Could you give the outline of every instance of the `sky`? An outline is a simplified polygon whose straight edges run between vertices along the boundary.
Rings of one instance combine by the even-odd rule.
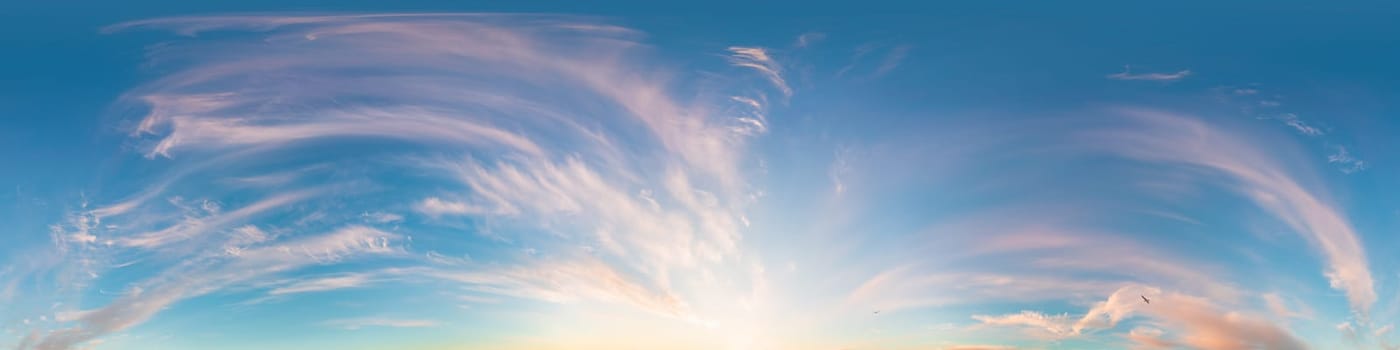
[[[306,349],[981,349],[1400,349],[1400,234],[1400,104],[1399,6],[1380,2],[1024,2],[843,4],[815,3],[336,2],[258,1],[219,4],[161,1],[0,4],[0,295],[0,348],[25,350]]]

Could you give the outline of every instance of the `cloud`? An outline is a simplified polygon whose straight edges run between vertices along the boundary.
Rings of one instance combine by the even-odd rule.
[[[445,215],[472,215],[485,214],[491,211],[481,207],[460,202],[448,201],[435,197],[429,197],[424,199],[414,206],[415,211],[434,217]]]
[[[1130,129],[1090,133],[1086,141],[1111,152],[1142,160],[1199,166],[1233,179],[1227,186],[1289,226],[1324,256],[1326,269],[1325,274],[1333,288],[1345,292],[1352,310],[1364,316],[1376,299],[1374,284],[1359,236],[1342,212],[1325,201],[1326,191],[1306,187],[1292,176],[1262,149],[1248,142],[1247,136],[1225,131],[1195,119],[1167,113],[1144,110],[1124,110],[1134,124]]]
[[[615,268],[595,259],[546,261],[528,266],[506,267],[473,271],[407,270],[399,273],[423,276],[465,284],[471,290],[508,297],[532,299],[564,304],[588,301],[628,305],[649,312],[691,322],[700,322],[688,304],[675,292],[652,287]]]
[[[403,220],[403,216],[396,214],[379,211],[374,212],[366,212],[361,214],[361,217],[367,221],[373,223],[383,224],[390,223],[399,222]]]
[[[845,193],[846,189],[846,185],[843,179],[851,170],[847,160],[851,156],[852,150],[843,147],[837,149],[834,155],[832,163],[828,171],[828,175],[833,185],[833,191],[838,195]]]
[[[782,66],[771,57],[766,49],[758,47],[730,47],[728,50],[733,54],[728,59],[733,65],[752,69],[760,73],[785,96],[792,96],[792,90],[788,85],[782,75]]]
[[[268,291],[268,295],[279,295],[303,293],[328,291],[341,289],[352,288],[363,286],[371,282],[370,276],[365,274],[346,274],[348,275],[335,276],[316,279],[298,281],[290,285],[279,287]]]
[[[1309,136],[1319,136],[1325,134],[1322,130],[1312,126],[1302,121],[1297,115],[1291,113],[1287,113],[1276,117],[1286,125],[1296,130],[1300,133]]]
[[[68,251],[62,270],[100,273],[126,267],[106,262],[160,254],[114,276],[133,288],[115,300],[86,311],[26,347],[47,350],[72,349],[135,326],[191,298],[252,289],[266,289],[269,297],[361,287],[387,279],[412,283],[445,283],[480,298],[568,304],[607,304],[706,330],[746,313],[729,310],[736,300],[748,308],[762,308],[766,278],[760,263],[742,248],[745,209],[758,195],[742,168],[749,159],[748,142],[767,131],[768,94],[793,94],[768,49],[736,46],[715,62],[758,72],[768,84],[746,84],[731,91],[713,75],[681,71],[652,57],[638,32],[565,16],[446,14],[436,15],[221,16],[164,18],[119,24],[103,30],[109,33],[154,29],[187,35],[151,48],[149,65],[162,75],[123,94],[118,110],[136,112],[122,123],[142,169],[108,187],[139,189],[122,197],[96,199],[96,209],[78,211],[56,227],[52,240]],[[432,237],[465,221],[483,235],[509,236],[502,251],[532,253],[492,258],[490,264],[449,257],[464,253],[411,252],[410,237]],[[334,321],[336,327],[408,325],[369,318]],[[389,260],[404,266],[366,272],[357,259]],[[416,221],[393,212],[405,209],[442,220]],[[76,284],[64,284],[72,300],[91,292]],[[189,203],[219,203],[218,211]],[[356,224],[390,226],[395,233]],[[311,268],[335,264],[335,273]]]
[[[1173,73],[1144,73],[1132,74],[1130,66],[1126,66],[1123,72],[1108,75],[1107,78],[1114,80],[1130,80],[1153,81],[1162,81],[1167,82],[1180,80],[1192,74],[1191,70],[1183,70]]]
[[[1032,211],[1022,209],[988,213],[985,217],[1003,217],[1010,212],[1021,213],[1018,221],[1035,223],[1028,227],[1019,227],[1006,221],[985,221],[981,215],[966,218],[975,224],[936,230],[948,232],[968,232],[967,242],[959,242],[957,252],[946,254],[957,260],[921,268],[912,264],[886,270],[865,281],[847,297],[851,303],[871,303],[883,310],[980,302],[1072,300],[1101,295],[1105,290],[1114,290],[1124,285],[1144,282],[1171,286],[1225,300],[1233,300],[1247,294],[1233,285],[1219,281],[1211,272],[1216,269],[1203,263],[1161,252],[1159,248],[1139,243],[1118,233],[1099,233],[1087,227],[1077,227],[1066,224],[1050,225],[1056,218],[1023,213]],[[969,265],[1001,267],[993,271],[959,272]]]
[[[1169,340],[1163,338],[1163,331],[1159,329],[1147,327],[1138,327],[1131,330],[1128,335],[1128,339],[1137,344],[1138,348],[1147,349],[1168,349],[1180,347],[1179,343]]]
[[[856,48],[850,63],[838,70],[836,76],[841,77],[861,66],[867,66],[862,64],[865,58],[883,50],[884,54],[878,61],[878,65],[874,66],[864,78],[877,78],[885,75],[891,72],[903,63],[909,52],[914,47],[910,45],[899,45],[889,46],[876,43],[867,43]]]
[[[437,321],[413,319],[399,319],[371,317],[365,318],[339,319],[325,321],[322,324],[326,326],[346,329],[347,330],[357,330],[362,328],[373,327],[408,328],[421,328],[436,327],[440,324]]]
[[[389,245],[397,236],[370,228],[351,226],[326,234],[278,244],[248,249],[238,257],[230,258],[217,255],[202,255],[140,283],[132,291],[105,305],[94,309],[81,311],[73,320],[77,325],[47,333],[30,348],[21,350],[59,350],[68,349],[111,333],[121,331],[146,321],[167,307],[180,301],[283,272],[293,271],[307,266],[333,264],[352,258],[393,253],[397,250]]]
[[[1351,322],[1343,322],[1335,325],[1334,328],[1343,335],[1345,339],[1353,343],[1353,344],[1357,344],[1361,341],[1360,336],[1357,331],[1355,327]]]
[[[891,48],[875,71],[874,76],[878,77],[883,76],[889,73],[899,66],[904,60],[912,47],[909,45],[901,45]]]
[[[506,81],[553,81],[563,96],[594,97],[621,108],[619,115],[642,122],[667,148],[698,168],[716,175],[731,173],[734,151],[727,145],[735,142],[721,125],[732,121],[711,117],[686,101],[670,98],[660,74],[648,74],[643,62],[619,61],[637,47],[629,30],[600,30],[570,18],[444,14],[280,17],[276,16],[235,16],[158,19],[113,26],[110,31],[168,27],[183,33],[253,29],[262,30],[262,41],[194,41],[160,51],[162,61],[198,62],[130,93],[128,100],[151,106],[137,131],[159,137],[148,149],[151,154],[165,155],[183,148],[205,151],[259,145],[296,143],[329,138],[376,138],[458,145],[540,156],[543,145],[515,131],[526,127],[536,136],[560,136],[552,141],[607,142],[570,115],[577,112],[552,102],[519,97],[542,91],[522,91]],[[731,61],[781,78],[777,65],[763,49],[735,47]],[[325,104],[339,95],[394,102],[389,104],[351,103]],[[305,76],[292,85],[271,76]],[[335,74],[360,68],[372,74]],[[305,113],[306,102],[318,109],[316,113]],[[785,95],[791,93],[784,83],[777,86]],[[401,73],[433,71],[434,75]],[[380,50],[391,45],[401,50]]]
[[[172,131],[152,148],[148,156],[159,155],[169,157],[171,151],[182,147],[207,149],[211,148],[294,142],[332,137],[412,137],[419,140],[440,140],[448,142],[467,142],[508,147],[531,153],[541,153],[540,147],[520,136],[488,126],[465,121],[428,110],[410,109],[365,109],[341,111],[344,115],[331,120],[296,122],[281,122],[289,118],[270,116],[268,121],[224,118],[215,120],[184,115],[203,111],[191,111],[178,100],[164,101],[148,98],[148,103],[158,106],[143,124],[169,127]],[[247,100],[229,103],[248,103]]]
[[[1367,163],[1352,156],[1345,147],[1339,146],[1335,148],[1335,153],[1329,155],[1327,159],[1329,163],[1337,164],[1339,166],[1339,170],[1346,174],[1350,174],[1362,171],[1368,167]]]
[[[992,273],[958,272],[921,273],[910,265],[883,271],[860,284],[847,297],[847,304],[866,305],[870,308],[892,311],[903,309],[977,302],[1000,301],[1014,301],[1019,302],[1057,300],[1092,294],[1118,286],[1121,282],[1109,280],[1076,278],[1047,274],[1021,273]]]
[[[1282,318],[1291,318],[1308,319],[1312,318],[1312,311],[1299,301],[1295,300],[1292,302],[1302,308],[1299,311],[1289,307],[1283,297],[1276,293],[1267,293],[1262,296],[1269,310],[1276,316]]]
[[[808,47],[821,41],[826,38],[826,34],[818,32],[807,32],[809,33],[804,33],[798,36],[796,40],[795,47],[799,48],[803,48]]]
[[[1162,325],[1173,329],[1183,334],[1174,340],[1164,340],[1159,334],[1155,335],[1144,331],[1138,333],[1139,340],[1146,340],[1150,344],[1169,344],[1178,343],[1187,347],[1206,350],[1220,350],[1261,348],[1287,350],[1309,348],[1287,330],[1261,318],[1238,312],[1223,310],[1202,298],[1170,292],[1163,292],[1155,288],[1142,286],[1128,286],[1115,291],[1108,299],[1095,305],[1072,327],[1075,334],[1093,330],[1111,328],[1127,318],[1138,315],[1150,318]],[[1150,304],[1141,302],[1140,294],[1154,301]]]
[[[696,259],[712,260],[734,252],[740,226],[737,212],[719,203],[716,194],[695,188],[686,172],[673,171],[656,182],[638,188],[608,181],[608,175],[573,157],[557,162],[542,160],[521,163],[501,162],[489,165],[470,160],[441,166],[451,168],[471,195],[472,202],[481,204],[485,212],[508,217],[525,215],[532,224],[541,220],[563,220],[558,223],[591,228],[588,233],[595,235],[594,243],[606,251],[616,253],[627,251],[646,262],[689,265]]]
[[[1022,327],[1026,328],[1034,335],[1041,338],[1056,339],[1071,335],[1072,323],[1067,314],[1055,315],[1046,315],[1038,312],[1025,310],[1019,313],[998,316],[976,315],[971,317],[985,325],[999,326]]]
[[[308,189],[276,195],[226,213],[216,214],[205,217],[189,218],[178,223],[155,231],[146,232],[127,237],[116,238],[115,243],[123,246],[143,248],[147,249],[156,248],[181,241],[198,237],[213,230],[217,230],[234,224],[243,222],[257,215],[301,201],[309,199],[318,194],[324,193],[325,189]]]

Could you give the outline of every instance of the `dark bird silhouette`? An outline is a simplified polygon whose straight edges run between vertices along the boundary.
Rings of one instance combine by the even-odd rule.
[[[1145,303],[1150,304],[1150,300],[1144,296],[1140,296],[1142,295],[1139,296],[1144,300]]]

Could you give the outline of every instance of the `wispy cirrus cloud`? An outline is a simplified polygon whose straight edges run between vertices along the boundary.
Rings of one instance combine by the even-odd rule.
[[[51,314],[36,318],[20,349],[75,349],[114,337],[197,298],[244,298],[249,290],[264,298],[336,297],[329,290],[432,287],[431,307],[471,304],[463,318],[485,309],[510,309],[512,331],[551,336],[520,348],[786,348],[808,348],[822,340],[865,337],[852,324],[877,325],[917,313],[979,324],[970,329],[1019,329],[1031,337],[1012,344],[1068,340],[1148,348],[1306,348],[1287,326],[1310,314],[1301,300],[1242,287],[1260,277],[1194,240],[1250,240],[1212,212],[1217,198],[1292,232],[1322,257],[1323,275],[1363,320],[1378,296],[1357,231],[1301,162],[1278,158],[1269,144],[1199,118],[1140,110],[1114,111],[1103,119],[1020,119],[1005,128],[969,123],[918,135],[918,146],[841,141],[838,153],[791,161],[814,164],[776,180],[784,189],[770,195],[755,177],[773,163],[755,162],[753,143],[782,118],[767,97],[792,94],[776,52],[756,46],[733,46],[695,75],[654,59],[639,33],[577,17],[509,15],[195,16],[127,23],[109,30],[166,29],[189,36],[152,48],[151,64],[160,78],[129,92],[122,102],[145,113],[130,124],[135,178],[77,210],[51,231],[64,276]],[[350,329],[437,327],[447,322],[405,313],[336,319],[310,326]],[[802,207],[755,220],[753,203],[771,195],[796,208],[804,204],[803,184],[836,191],[825,210]],[[888,74],[908,59],[909,46],[871,46],[861,73],[866,77]],[[0,302],[47,287],[24,288],[30,272],[0,270]],[[1191,73],[1125,73],[1114,79],[1176,82]],[[760,84],[729,90],[717,71],[747,75]],[[965,312],[929,306],[993,304],[1017,308]],[[1012,349],[996,345],[949,345],[947,349]],[[819,339],[795,345],[769,341],[781,337]]]
[[[1277,293],[1265,293],[1262,297],[1269,311],[1278,317],[1285,318],[1311,319],[1314,315],[1312,310],[1306,305],[1295,299],[1286,299],[1281,295]]]
[[[974,241],[963,244],[957,259],[947,265],[985,264],[1005,267],[992,272],[951,272],[925,273],[920,270],[941,270],[904,266],[884,271],[867,280],[849,296],[849,302],[859,303],[874,302],[878,308],[892,310],[930,306],[982,302],[1078,300],[1094,297],[1127,285],[1147,282],[1170,285],[1226,300],[1237,300],[1243,293],[1238,287],[1220,281],[1209,266],[1110,234],[1092,233],[1088,229],[1067,227],[1041,227],[1033,229],[1006,228],[1003,224],[983,224],[959,230],[982,233],[968,237]],[[1027,320],[1019,316],[1010,320]],[[1035,223],[1035,218],[1022,218]],[[1069,332],[1049,332],[1062,335]]]
[[[325,193],[325,188],[314,188],[275,195],[226,213],[213,213],[204,217],[191,217],[170,226],[158,230],[112,239],[116,244],[129,247],[151,249],[193,238],[235,224],[245,222],[256,215],[294,203],[309,199],[316,195]]]
[[[659,288],[644,280],[639,280],[618,268],[591,258],[584,258],[543,262],[530,265],[479,269],[475,271],[456,271],[436,269],[426,270],[407,270],[398,272],[460,283],[470,290],[507,297],[533,299],[562,304],[585,302],[599,302],[626,305],[645,311],[674,318],[688,322],[701,322],[698,315],[678,292]]]
[[[792,96],[792,90],[787,83],[782,74],[783,70],[780,64],[771,57],[767,49],[759,47],[731,47],[727,50],[731,51],[730,61],[733,65],[752,69],[760,73],[785,96]]]
[[[348,330],[357,330],[362,328],[373,327],[410,328],[419,328],[436,327],[440,324],[437,321],[416,319],[403,319],[372,317],[364,318],[338,319],[322,322],[323,325],[331,327],[342,328]]]
[[[1345,292],[1353,311],[1365,315],[1377,298],[1365,252],[1357,233],[1342,212],[1326,201],[1325,193],[1304,186],[1263,151],[1244,141],[1249,137],[1220,130],[1198,120],[1172,114],[1145,110],[1127,110],[1136,126],[1129,130],[1088,134],[1094,145],[1113,148],[1110,152],[1148,161],[1181,163],[1197,165],[1231,177],[1236,191],[1292,228],[1325,257],[1326,267],[1325,275],[1333,288]]]
[[[1320,136],[1326,133],[1324,131],[1305,122],[1295,114],[1287,113],[1277,117],[1278,120],[1302,134],[1309,136]]]
[[[889,51],[882,60],[879,66],[875,68],[874,76],[878,77],[883,76],[891,72],[901,65],[907,56],[912,47],[911,45],[899,45],[890,49]]]
[[[1315,138],[1323,142],[1329,153],[1326,158],[1327,162],[1335,165],[1338,170],[1345,174],[1351,174],[1365,170],[1370,166],[1363,160],[1354,158],[1348,151],[1346,146],[1333,145],[1333,141],[1328,139],[1332,129],[1324,125],[1320,126],[1316,121],[1309,121],[1295,113],[1255,115],[1256,119],[1277,121],[1302,135]],[[1275,100],[1282,97],[1276,95],[1269,99],[1257,101],[1252,97],[1260,91],[1255,88],[1235,89],[1234,95],[1247,97],[1248,101],[1241,108],[1246,114],[1254,114],[1255,104],[1261,107],[1272,108],[1281,106],[1281,103]]]
[[[1359,172],[1367,169],[1369,165],[1365,161],[1358,159],[1351,155],[1347,148],[1341,146],[1337,146],[1334,153],[1328,155],[1327,159],[1328,163],[1332,163],[1338,165],[1341,172],[1348,174]]]
[[[415,210],[423,214],[434,217],[445,215],[474,215],[490,213],[492,210],[470,204],[442,199],[437,197],[429,197],[422,200],[414,206]]]
[[[927,225],[878,243],[856,239],[841,243],[881,250],[881,258],[869,257],[865,277],[854,284],[844,303],[852,309],[879,309],[894,314],[940,310],[949,305],[1054,305],[1010,314],[968,313],[981,328],[1023,331],[1030,341],[1050,342],[1069,338],[1095,342],[1119,340],[1132,342],[1123,347],[1228,349],[1254,347],[1309,348],[1290,328],[1303,322],[1309,302],[1255,290],[1239,263],[1181,250],[1196,246],[1175,243],[1208,226],[1235,225],[1182,205],[1199,206],[1202,195],[1238,201],[1265,221],[1294,233],[1320,257],[1321,273],[1357,315],[1366,315],[1378,296],[1362,242],[1343,211],[1307,170],[1323,163],[1287,158],[1297,139],[1278,135],[1264,139],[1270,128],[1139,109],[1108,110],[1103,117],[1033,119],[1008,128],[965,126],[960,135],[919,134],[922,150],[911,144],[881,144],[885,152],[907,151],[898,156],[857,158],[847,179],[872,188],[852,193],[852,201],[880,186],[907,188],[913,180],[941,198],[993,198],[971,210],[930,218]],[[1049,172],[1043,163],[1020,168],[1001,163],[1046,161],[1096,168],[1092,187],[1064,178],[1018,177],[1005,167]],[[1148,304],[1129,292],[1151,290],[1182,297],[1191,308],[1179,314],[1138,311]],[[938,201],[921,202],[893,193],[883,199],[902,203],[876,210],[901,210],[902,206],[937,205]],[[1118,294],[1112,303],[1142,303],[1056,314]],[[1160,180],[1173,182],[1171,188],[1143,188],[1142,183],[1156,181],[1161,168],[1172,170]],[[957,186],[971,177],[985,186],[969,192]],[[1161,223],[1121,225],[1139,216]],[[1100,168],[1105,153],[1114,157],[1115,166]],[[1257,238],[1228,236],[1220,239],[1247,241]],[[1153,308],[1164,302],[1147,293]],[[1203,195],[1206,188],[1226,190]],[[937,160],[920,164],[919,156]],[[994,169],[996,174],[967,169]],[[1046,145],[1047,152],[1030,145]],[[1138,169],[1156,169],[1151,175]]]
[[[346,275],[326,277],[322,278],[297,281],[289,285],[275,288],[267,292],[271,295],[278,295],[304,293],[328,291],[363,286],[373,281],[368,274],[347,274]]]
[[[807,32],[799,35],[795,42],[794,46],[798,48],[805,48],[813,45],[821,41],[825,40],[827,35],[825,33],[817,32]]]
[[[1052,339],[1071,336],[1072,324],[1068,314],[1054,315],[1047,315],[1039,312],[1026,310],[1019,313],[998,316],[982,315],[975,315],[971,317],[985,325],[996,326],[1021,327],[1028,328],[1034,336]]]
[[[226,288],[310,266],[332,264],[349,259],[375,255],[393,254],[397,250],[389,244],[399,238],[395,235],[365,227],[347,227],[326,234],[270,245],[251,247],[238,256],[232,257],[208,253],[197,255],[184,263],[172,267],[139,283],[118,299],[95,309],[75,311],[66,323],[72,323],[70,327],[58,329],[43,335],[29,347],[21,350],[44,350],[67,349],[134,326],[151,318],[163,309],[183,300],[211,293]]]
[[[837,77],[842,77],[854,71],[866,71],[864,78],[877,78],[888,74],[903,64],[907,56],[914,46],[909,44],[894,44],[869,43],[856,47],[850,63],[835,72]],[[872,68],[868,62],[873,60],[875,64]],[[875,55],[880,55],[876,60]]]
[[[1146,73],[1132,73],[1131,66],[1125,66],[1124,71],[1105,76],[1109,79],[1116,80],[1157,81],[1168,82],[1180,80],[1185,78],[1193,73],[1189,70],[1183,70],[1172,73],[1160,73],[1156,72]]]
[[[702,332],[733,313],[696,307],[734,299],[752,300],[763,283],[757,258],[743,258],[741,213],[754,196],[743,170],[747,140],[765,133],[769,106],[765,92],[791,96],[779,62],[761,47],[733,47],[725,62],[772,83],[772,88],[690,92],[684,85],[688,75],[649,59],[638,33],[579,17],[456,14],[415,15],[247,16],[182,17],[123,23],[104,30],[111,33],[145,29],[169,30],[188,36],[154,48],[149,57],[163,75],[124,94],[121,106],[146,113],[130,125],[131,145],[144,157],[167,168],[155,181],[131,185],[140,191],[78,213],[54,230],[54,242],[78,255],[92,275],[123,267],[104,263],[110,258],[162,254],[121,276],[134,288],[122,297],[64,321],[60,330],[38,335],[25,349],[70,350],[133,327],[189,299],[229,290],[266,289],[268,298],[352,288],[372,288],[382,279],[419,283],[451,282],[478,297],[570,304],[601,303],[665,316]],[[458,220],[474,220],[481,229],[503,231],[524,255],[489,264],[462,261],[443,265],[444,255],[411,253],[410,235],[398,231],[426,231],[414,218],[392,213],[405,208],[436,219],[422,225],[451,227]],[[425,321],[369,318],[333,321],[333,328],[426,326]],[[699,290],[682,289],[718,272],[740,272],[746,279]],[[371,271],[342,262],[386,258],[404,267]],[[313,266],[335,267],[336,274],[302,272]]]

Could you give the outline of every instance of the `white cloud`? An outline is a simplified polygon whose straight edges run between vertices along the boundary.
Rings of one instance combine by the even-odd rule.
[[[414,206],[415,210],[426,215],[436,217],[444,215],[479,215],[493,212],[493,210],[488,209],[478,206],[460,202],[443,200],[437,197],[429,197],[424,199]]]
[[[115,242],[122,246],[143,248],[147,249],[156,248],[201,236],[211,231],[221,229],[234,224],[242,222],[257,215],[281,208],[290,204],[306,200],[325,192],[322,187],[295,191],[273,196],[229,212],[212,214],[205,217],[192,217],[167,227],[126,237],[117,238]]]
[[[242,35],[206,36],[172,41],[150,52],[151,64],[166,75],[125,94],[122,102],[147,113],[131,126],[132,145],[165,171],[122,200],[73,217],[53,238],[96,258],[156,249],[163,257],[144,262],[133,292],[76,316],[73,326],[35,340],[36,350],[71,349],[139,324],[183,300],[233,289],[267,289],[271,296],[359,287],[387,279],[454,281],[472,295],[563,303],[609,303],[698,325],[739,313],[701,311],[692,305],[724,305],[736,300],[759,309],[765,277],[740,247],[743,210],[755,197],[743,171],[748,139],[766,132],[768,100],[761,91],[688,91],[683,75],[648,60],[635,32],[563,17],[475,15],[357,15],[353,16],[227,16],[160,19],[112,26],[108,31],[156,28],[191,35],[213,31],[248,31]],[[318,237],[305,234],[351,223],[398,223],[403,217],[383,210],[405,206],[428,216],[480,215],[479,230],[510,236],[509,243],[537,250],[529,258],[486,264],[434,254],[411,254],[390,244],[408,237],[362,226],[349,226]],[[779,65],[764,48],[733,47],[727,62],[757,71],[784,96],[792,94]],[[305,278],[303,268],[371,257],[403,259],[408,267],[365,273],[348,264],[342,274]],[[159,198],[207,198],[223,205],[198,212],[170,210]],[[682,293],[680,286],[701,285],[700,276],[724,275],[735,270],[740,278],[697,292]],[[423,325],[419,320],[359,319],[335,323],[341,327]],[[322,177],[346,181],[336,187],[304,187]],[[398,177],[411,177],[424,186],[397,185]],[[440,158],[423,162],[425,149]]]
[[[1195,119],[1166,113],[1142,110],[1125,110],[1132,123],[1131,128],[1089,133],[1086,141],[1105,150],[1141,160],[1189,164],[1203,167],[1229,177],[1233,180],[1227,185],[1290,227],[1325,257],[1326,275],[1333,288],[1345,292],[1353,310],[1365,316],[1376,299],[1374,284],[1361,241],[1342,211],[1326,202],[1326,190],[1306,187],[1292,176],[1271,157],[1246,136],[1225,131]]]
[[[172,130],[147,154],[170,157],[170,152],[180,147],[201,148],[232,147],[293,142],[333,137],[356,137],[411,138],[415,140],[434,140],[505,146],[524,152],[541,153],[539,147],[525,138],[490,126],[463,120],[431,111],[411,108],[393,109],[366,109],[346,111],[335,119],[298,122],[281,122],[290,118],[268,116],[269,121],[230,119],[212,119],[189,116],[177,105],[169,105],[147,117],[148,123],[166,126]],[[180,103],[172,100],[164,103],[169,104]],[[245,100],[237,103],[251,103]]]
[[[877,78],[888,74],[902,64],[914,46],[905,44],[891,46],[877,43],[867,43],[856,48],[850,63],[838,70],[835,76],[842,77],[855,70],[869,70],[868,74],[862,78]],[[869,68],[869,64],[863,64],[867,57],[875,53],[883,51],[884,55],[875,63],[873,69]]]
[[[411,270],[402,272],[462,283],[479,292],[511,297],[532,299],[564,304],[588,301],[612,303],[631,306],[649,312],[691,322],[699,322],[698,317],[687,302],[671,290],[659,290],[593,258],[561,261],[550,261],[528,266],[506,267],[473,271]]]
[[[543,147],[509,126],[529,126],[535,136],[578,136],[548,139],[557,143],[604,142],[566,107],[519,97],[490,79],[500,78],[517,81],[550,81],[571,95],[588,94],[611,101],[625,112],[617,115],[643,122],[667,148],[698,168],[716,175],[733,173],[731,162],[738,154],[728,146],[738,141],[717,125],[729,124],[729,119],[708,116],[703,107],[669,97],[662,75],[638,68],[646,63],[617,60],[631,54],[633,33],[626,31],[597,31],[592,26],[566,25],[570,20],[554,20],[558,25],[534,27],[493,20],[489,16],[448,14],[280,17],[238,16],[166,19],[128,23],[110,29],[171,28],[187,33],[255,28],[267,32],[257,51],[239,49],[241,42],[185,45],[198,49],[161,51],[201,63],[181,70],[131,93],[134,101],[152,106],[140,130],[161,138],[148,150],[153,154],[168,154],[180,148],[213,150],[334,138],[380,138],[419,142],[430,142],[540,155]],[[736,48],[734,60],[775,73],[778,66],[761,48]],[[434,70],[440,78],[428,79],[420,75],[388,74],[361,76],[330,74],[332,69],[367,69],[385,72]],[[396,102],[389,105],[324,105],[324,98],[345,94]],[[251,76],[272,77],[310,71],[326,71],[295,84],[272,84],[279,79],[244,79]],[[276,107],[290,105],[306,108],[305,104],[265,104],[273,98],[283,101],[309,101],[320,113]],[[386,45],[404,48],[400,50],[378,50]],[[211,93],[207,87],[220,87],[223,91]],[[257,109],[256,115],[238,112]],[[788,94],[785,83],[778,86]],[[420,59],[403,60],[406,55]]]
[[[1355,327],[1349,322],[1342,322],[1335,325],[1334,328],[1338,331],[1343,334],[1344,338],[1356,345],[1360,340],[1359,335]]]
[[[1339,166],[1339,170],[1347,174],[1355,173],[1366,169],[1368,165],[1365,161],[1358,159],[1351,155],[1345,147],[1339,146],[1335,148],[1335,153],[1329,155],[1327,159],[1329,163],[1337,164]]]
[[[847,297],[846,304],[859,305],[874,309],[893,311],[914,308],[976,302],[1001,301],[1021,302],[1055,300],[1095,294],[1122,284],[1118,281],[1099,279],[1073,278],[1054,274],[949,272],[931,273],[921,273],[909,265],[883,271],[859,284]]]
[[[1312,126],[1301,120],[1297,115],[1290,113],[1286,113],[1276,118],[1286,125],[1296,130],[1300,133],[1309,136],[1319,136],[1325,133],[1320,129]]]
[[[1146,282],[1179,288],[1222,300],[1235,300],[1247,294],[1235,286],[1221,281],[1212,274],[1213,266],[1161,252],[1158,248],[1111,233],[1098,233],[1088,228],[1069,226],[1059,227],[1046,224],[1058,219],[1050,215],[1041,218],[1022,209],[985,215],[1000,221],[974,216],[967,219],[973,224],[939,228],[937,232],[977,232],[968,236],[949,257],[963,262],[957,265],[924,267],[909,265],[883,271],[863,282],[848,298],[848,302],[860,304],[871,303],[880,309],[895,310],[903,308],[995,301],[1034,301],[1080,299],[1116,289],[1126,284]],[[1010,266],[993,272],[965,272],[959,266],[968,264]],[[1012,213],[1019,216],[1015,221],[1033,223],[1025,227],[1018,227],[1004,218]]]
[[[1224,310],[1202,298],[1175,293],[1163,292],[1155,288],[1142,286],[1128,286],[1115,291],[1108,299],[1095,305],[1073,327],[1074,333],[1079,334],[1088,331],[1115,327],[1120,321],[1136,315],[1148,317],[1164,327],[1168,327],[1184,334],[1175,340],[1166,340],[1159,335],[1139,331],[1139,338],[1150,339],[1149,343],[1178,343],[1187,347],[1206,350],[1223,350],[1256,348],[1279,349],[1307,349],[1308,347],[1289,331],[1262,318],[1235,311]],[[1152,300],[1151,305],[1141,300],[1142,295]]]
[[[1071,335],[1072,327],[1072,322],[1067,314],[1055,315],[1046,315],[1038,312],[1025,310],[1019,313],[998,316],[976,315],[971,317],[985,325],[997,326],[1024,327],[1031,331],[1033,335],[1044,338],[1057,339]]]
[[[379,211],[367,212],[361,214],[361,217],[365,219],[368,222],[382,224],[398,222],[402,221],[403,217],[397,214]]]
[[[793,92],[782,75],[783,70],[780,64],[771,57],[766,49],[758,47],[731,47],[727,50],[731,51],[730,63],[736,66],[753,69],[761,74],[785,96],[791,96]]]
[[[841,147],[834,152],[832,163],[828,171],[828,176],[832,183],[834,193],[838,195],[845,193],[847,189],[845,177],[849,176],[852,170],[848,160],[852,155],[853,151],[849,148]]]
[[[1295,318],[1308,319],[1312,318],[1312,314],[1311,309],[1306,308],[1306,306],[1296,299],[1291,302],[1299,307],[1295,308],[1288,306],[1289,302],[1285,301],[1283,297],[1276,293],[1265,293],[1262,297],[1269,310],[1276,316],[1282,318]]]
[[[807,32],[809,33],[804,33],[799,36],[796,41],[795,46],[799,48],[803,48],[808,47],[817,43],[825,39],[826,38],[826,34],[818,32]]]
[[[268,295],[278,295],[317,292],[359,287],[369,284],[372,280],[368,274],[358,273],[298,281],[289,285],[276,288],[268,291]]]
[[[395,235],[369,228],[351,226],[330,233],[275,245],[250,248],[237,258],[225,258],[218,255],[204,255],[193,257],[190,264],[171,268],[156,276],[141,282],[135,290],[101,307],[82,311],[75,321],[75,326],[54,331],[45,335],[33,345],[32,350],[56,350],[69,349],[114,332],[119,332],[148,320],[163,309],[180,301],[255,280],[259,278],[312,265],[332,264],[348,259],[367,255],[394,253],[396,249],[389,246],[389,242],[398,239]]]
[[[891,48],[876,69],[874,75],[876,77],[885,75],[891,72],[896,68],[904,61],[912,47],[909,45],[901,45]]]
[[[421,328],[436,327],[440,324],[437,321],[416,319],[400,319],[373,317],[365,318],[339,319],[325,321],[321,324],[331,327],[341,328],[349,330],[355,330],[370,327],[413,328]]]
[[[1183,70],[1172,73],[1144,73],[1132,74],[1130,66],[1126,66],[1123,72],[1112,74],[1107,76],[1108,79],[1119,80],[1163,81],[1176,81],[1187,77],[1193,73],[1189,70]]]

